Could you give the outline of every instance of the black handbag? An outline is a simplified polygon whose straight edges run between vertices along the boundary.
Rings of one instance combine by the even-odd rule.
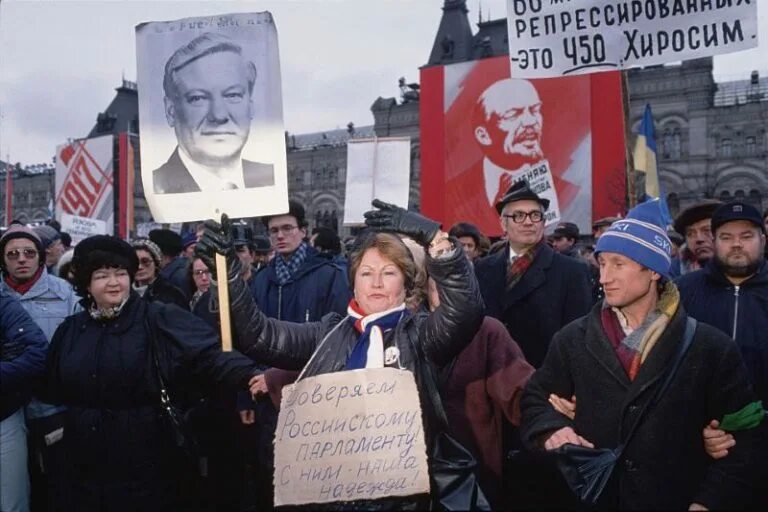
[[[657,390],[654,396],[646,405],[636,419],[624,441],[617,447],[613,449],[602,448],[598,449],[570,444],[566,444],[557,449],[550,452],[556,456],[557,464],[568,485],[581,502],[589,506],[595,506],[606,486],[618,461],[621,457],[625,448],[648,410],[656,404],[667,390],[693,340],[697,323],[695,319],[688,317],[683,339],[675,358],[667,370],[664,382]]]
[[[172,445],[180,456],[194,469],[198,469],[201,456],[200,444],[192,426],[193,416],[200,415],[199,411],[207,406],[206,400],[202,400],[193,407],[184,409],[176,404],[171,398],[161,367],[159,359],[159,346],[156,335],[151,323],[145,320],[145,327],[148,333],[155,372],[160,388],[160,395],[161,419],[170,437]]]
[[[478,482],[476,474],[478,464],[473,454],[450,434],[447,418],[440,393],[435,383],[434,371],[427,371],[424,380],[439,427],[439,432],[433,437],[430,449],[430,474],[433,485],[433,509],[449,511],[490,511],[490,506]],[[446,377],[452,369],[453,362],[443,374],[445,378],[441,383],[444,389]],[[431,368],[425,364],[425,368]]]

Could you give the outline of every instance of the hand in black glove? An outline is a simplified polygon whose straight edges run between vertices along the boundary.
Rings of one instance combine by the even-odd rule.
[[[393,231],[407,236],[424,246],[428,246],[440,230],[440,224],[417,213],[408,211],[398,206],[386,203],[375,198],[372,202],[373,207],[379,209],[369,211],[364,214],[366,225],[372,229],[384,231]]]
[[[215,258],[216,253],[225,255],[227,263],[227,280],[233,280],[240,274],[241,266],[240,261],[236,254],[232,241],[231,232],[231,223],[227,215],[223,214],[220,223],[210,220],[206,221],[202,236],[195,248],[195,255],[201,259],[209,269],[214,279],[216,279],[217,272]]]

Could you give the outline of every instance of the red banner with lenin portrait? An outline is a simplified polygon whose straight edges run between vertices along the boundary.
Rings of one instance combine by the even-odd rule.
[[[620,73],[607,73],[550,79],[528,80],[510,78],[507,56],[422,69],[420,110],[421,136],[421,209],[426,215],[440,220],[446,228],[460,221],[475,223],[487,236],[497,236],[502,232],[498,213],[493,206],[498,197],[515,181],[525,179],[540,196],[551,199],[546,218],[548,226],[561,221],[575,222],[583,233],[590,233],[593,220],[622,213],[625,201],[625,149]]]

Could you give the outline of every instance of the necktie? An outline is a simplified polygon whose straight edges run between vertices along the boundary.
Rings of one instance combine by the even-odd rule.
[[[499,178],[498,190],[493,202],[494,207],[504,196],[512,184],[512,178],[510,173],[503,172]]]

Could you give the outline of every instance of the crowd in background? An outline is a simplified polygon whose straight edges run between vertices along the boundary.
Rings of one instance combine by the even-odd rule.
[[[439,225],[417,214],[379,202],[360,235],[342,240],[331,228],[310,229],[302,205],[292,199],[288,213],[246,222],[200,224],[183,236],[164,228],[127,242],[111,236],[90,237],[73,246],[55,222],[32,228],[15,222],[2,233],[0,432],[0,511],[269,510],[273,501],[274,437],[283,386],[294,382],[303,368],[313,375],[347,369],[401,366],[415,372],[424,409],[428,443],[438,443],[439,432],[448,432],[477,459],[476,479],[489,506],[495,510],[578,506],[578,502],[547,454],[568,445],[611,448],[626,444],[597,506],[605,508],[756,508],[766,503],[764,404],[768,398],[768,268],[765,263],[767,216],[748,204],[707,201],[685,210],[667,227],[655,203],[643,203],[624,217],[598,219],[588,235],[566,219],[546,235],[543,216],[549,204],[521,181],[495,204],[504,236],[494,241],[465,221],[443,232]],[[235,352],[221,352],[214,253],[227,255],[231,298]],[[184,405],[184,420],[197,444],[192,460],[181,456],[169,440],[159,398],[165,393]],[[698,321],[692,345],[660,401],[652,403],[650,390],[660,387],[691,317]],[[439,502],[445,491],[434,481],[431,497],[356,503],[355,508],[420,508]]]

